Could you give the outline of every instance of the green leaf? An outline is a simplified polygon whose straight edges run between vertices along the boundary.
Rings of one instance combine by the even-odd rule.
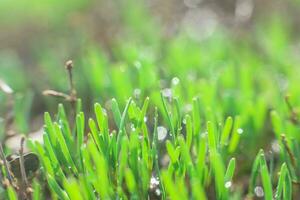
[[[225,182],[229,181],[233,181],[232,180],[234,174],[236,162],[235,163],[235,158],[231,158],[228,165],[225,175]]]
[[[231,129],[232,129],[233,121],[232,117],[228,116],[225,122],[225,124],[222,132],[221,139],[221,145],[225,146],[227,144],[229,135],[230,135]]]

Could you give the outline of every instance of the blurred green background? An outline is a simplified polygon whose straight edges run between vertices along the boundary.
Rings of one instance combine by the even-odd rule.
[[[145,0],[140,1],[132,0],[90,1],[82,0],[65,1],[49,0],[42,1],[32,0],[23,1],[13,0],[0,0],[0,79],[4,80],[14,91],[16,126],[17,131],[26,133],[41,126],[40,115],[46,110],[55,113],[57,104],[61,100],[42,96],[42,90],[51,89],[68,92],[68,82],[64,66],[65,61],[72,59],[75,64],[74,74],[79,97],[83,99],[85,110],[89,111],[95,101],[105,104],[114,96],[122,105],[129,96],[136,96],[142,101],[145,96],[153,96],[154,101],[160,90],[168,93],[168,89],[177,86],[177,79],[184,83],[176,90],[183,102],[191,101],[196,94],[208,92],[201,85],[210,86],[211,80],[220,76],[227,80],[244,74],[262,72],[256,75],[264,80],[258,84],[273,86],[274,80],[283,81],[279,84],[284,87],[284,76],[290,73],[290,66],[298,62],[299,44],[298,35],[300,2],[296,0],[221,0]],[[7,111],[7,95],[0,92],[0,103],[1,118]],[[230,90],[240,83],[226,83],[229,90],[225,92],[230,102],[236,91]],[[266,95],[266,88],[261,89],[256,89],[261,92],[263,101],[271,100],[274,96],[270,90]],[[240,113],[237,106],[223,109],[228,114]],[[250,69],[240,70],[235,66],[250,65]],[[271,71],[278,72],[275,78],[267,75]],[[224,102],[220,100],[219,105],[225,106]],[[245,96],[254,94],[244,92]]]

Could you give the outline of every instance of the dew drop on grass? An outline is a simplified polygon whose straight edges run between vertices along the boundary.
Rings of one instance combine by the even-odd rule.
[[[231,181],[227,181],[225,184],[225,188],[230,188],[232,186],[232,182]]]
[[[158,196],[162,195],[161,194],[160,188],[159,190],[158,187],[155,191],[155,194]]]
[[[202,133],[201,134],[202,139],[203,138],[207,137],[208,133],[207,131]]]
[[[243,131],[244,132],[242,128],[238,128],[237,131],[237,133],[241,135],[242,133],[243,135]]]
[[[140,61],[136,61],[135,60],[134,65],[137,69],[140,69],[141,67],[142,66]]]
[[[144,122],[147,122],[148,119],[145,115],[144,120]]]
[[[150,180],[150,189],[152,189],[156,188],[159,184],[160,183],[157,177],[152,176]]]
[[[171,84],[175,86],[178,85],[180,81],[178,77],[174,77],[171,82],[173,83]]]
[[[141,94],[141,89],[137,88],[135,90],[134,88],[133,94],[136,99],[139,99]]]
[[[280,146],[277,140],[274,140],[273,142],[272,140],[271,147],[273,151],[273,152],[278,153],[280,152]]]
[[[263,197],[264,196],[264,192],[262,187],[260,186],[256,186],[254,190],[256,196],[259,197]]]
[[[187,113],[192,111],[193,110],[193,106],[190,104],[186,104],[184,107],[184,111]]]
[[[158,140],[160,140],[160,141],[165,139],[167,135],[167,129],[166,128],[162,126],[158,126],[157,129],[158,136]]]
[[[163,96],[167,98],[171,98],[172,96],[172,90],[170,88],[166,88],[162,90],[162,92]]]

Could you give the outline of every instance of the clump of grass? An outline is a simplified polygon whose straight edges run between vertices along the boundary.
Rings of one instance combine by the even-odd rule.
[[[113,198],[122,199],[170,199],[221,199],[242,198],[239,194],[235,180],[236,171],[239,165],[235,158],[230,158],[230,152],[236,151],[237,144],[231,145],[232,141],[239,143],[236,134],[239,124],[239,117],[228,117],[225,121],[223,128],[218,128],[217,124],[210,121],[202,128],[204,132],[200,135],[193,132],[199,127],[196,110],[191,117],[188,113],[184,118],[178,113],[169,112],[168,103],[162,98],[166,113],[169,134],[164,142],[158,139],[159,116],[157,110],[152,119],[148,119],[154,125],[150,125],[144,120],[146,116],[151,116],[148,109],[150,99],[147,97],[140,108],[133,99],[128,100],[122,112],[116,100],[112,100],[111,109],[112,119],[108,118],[108,112],[97,102],[94,107],[95,119],[88,119],[88,134],[86,134],[86,120],[83,112],[77,112],[75,131],[70,130],[63,106],[59,104],[59,112],[55,121],[52,120],[49,114],[45,112],[44,144],[30,140],[28,144],[33,151],[37,153],[41,162],[41,178],[34,180],[32,199],[46,198],[44,190],[50,189],[51,198],[67,199],[109,199]],[[257,179],[260,175],[265,199],[281,198],[292,199],[292,177],[289,170],[289,164],[282,163],[279,173],[277,188],[273,188],[273,179],[263,150],[260,150],[253,163],[252,172],[249,182],[248,197],[254,197],[257,186]],[[16,198],[13,187],[8,187],[5,194],[8,199]],[[109,121],[113,120],[116,125],[116,130],[109,129]],[[36,183],[44,181],[48,183],[44,186]],[[166,156],[170,160],[166,162],[161,159]],[[165,152],[160,148],[167,148]],[[3,172],[2,177],[7,176]]]

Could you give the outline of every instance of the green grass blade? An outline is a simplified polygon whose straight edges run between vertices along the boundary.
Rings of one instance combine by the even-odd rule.
[[[231,129],[232,129],[233,121],[232,117],[228,116],[225,122],[225,124],[222,132],[221,139],[221,145],[225,146],[227,144],[229,135],[230,135]]]

